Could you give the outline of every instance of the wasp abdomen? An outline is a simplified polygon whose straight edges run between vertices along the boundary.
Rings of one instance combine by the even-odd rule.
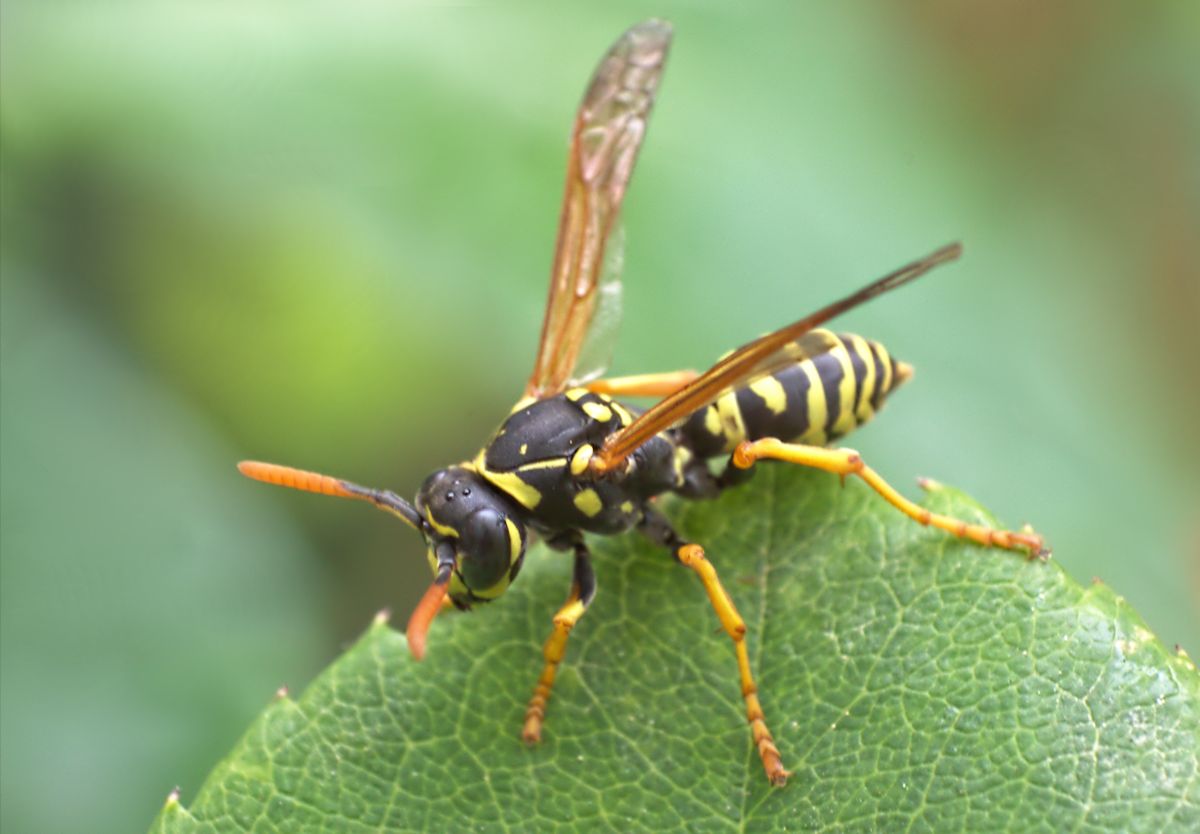
[[[887,395],[912,374],[909,366],[892,358],[882,344],[856,335],[817,329],[807,334],[790,347],[797,361],[721,396],[716,402],[692,415],[680,427],[684,440],[700,458],[729,453],[742,441],[773,437],[789,442],[822,445],[838,439],[870,419],[878,411]]]

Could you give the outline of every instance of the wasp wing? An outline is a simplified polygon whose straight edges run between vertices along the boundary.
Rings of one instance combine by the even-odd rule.
[[[726,392],[803,357],[796,340],[825,322],[883,293],[897,288],[915,279],[934,267],[955,259],[961,254],[961,245],[956,243],[944,247],[883,277],[852,294],[806,317],[755,340],[729,353],[694,381],[658,403],[625,428],[609,437],[602,449],[593,457],[590,468],[596,475],[613,469],[649,439],[715,401]]]
[[[526,388],[526,395],[542,398],[561,392],[576,375],[575,369],[602,298],[602,287],[618,287],[607,292],[619,298],[619,283],[603,280],[606,272],[615,279],[616,270],[605,268],[606,254],[641,142],[663,69],[672,33],[669,23],[650,19],[631,28],[612,46],[595,71],[576,116],[569,153],[567,176],[546,310],[535,365]],[[612,308],[606,308],[602,321],[613,325]],[[600,365],[607,359],[599,355],[593,359]]]
[[[621,277],[624,254],[624,231],[619,222],[610,233],[606,247],[600,281],[595,291],[595,301],[590,320],[586,327],[586,334],[580,347],[566,387],[575,387],[601,377],[610,365],[622,318],[623,284]]]

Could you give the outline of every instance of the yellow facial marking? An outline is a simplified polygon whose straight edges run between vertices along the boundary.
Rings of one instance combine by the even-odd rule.
[[[433,528],[441,535],[449,537],[458,537],[458,533],[454,528],[438,523],[433,517],[429,508],[426,506],[425,513],[426,519]]]
[[[749,389],[762,399],[770,412],[777,415],[783,413],[787,407],[787,396],[782,384],[775,376],[766,376],[750,384]]]
[[[451,596],[460,598],[468,596],[469,590],[462,581],[458,573],[456,572],[451,575],[451,580],[448,587],[448,591]]]
[[[602,502],[597,492],[591,488],[587,488],[576,494],[573,500],[576,507],[585,515],[589,517],[594,517],[600,512],[603,506]]]
[[[506,516],[505,520],[510,546],[510,565],[515,564],[520,555],[522,542],[520,534],[514,522]]]
[[[572,457],[570,463],[570,471],[572,475],[580,475],[586,470],[594,452],[593,446],[589,444],[585,444],[578,449]]]
[[[510,583],[510,579],[507,571],[496,584],[486,589],[471,589],[474,596],[486,600],[494,600],[503,594],[507,589]]]
[[[631,514],[634,509],[633,505],[631,501],[624,501],[620,506],[621,511],[626,514]]]
[[[609,407],[603,404],[594,402],[585,402],[581,407],[586,414],[595,420],[602,422],[606,422],[612,419],[613,413]]]

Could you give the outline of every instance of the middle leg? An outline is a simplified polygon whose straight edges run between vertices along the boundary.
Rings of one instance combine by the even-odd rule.
[[[746,626],[701,546],[682,540],[663,516],[648,509],[639,528],[653,541],[670,548],[678,560],[697,574],[703,584],[723,629],[734,642],[743,697],[746,705],[746,716],[752,730],[752,738],[769,781],[776,786],[783,786],[791,772],[784,769],[779,752],[767,724],[757,693],[757,687],[751,671],[745,639]]]
[[[594,380],[584,386],[594,394],[602,394],[614,397],[630,396],[639,397],[666,397],[695,380],[699,376],[695,370],[678,370],[680,371],[647,374]]]

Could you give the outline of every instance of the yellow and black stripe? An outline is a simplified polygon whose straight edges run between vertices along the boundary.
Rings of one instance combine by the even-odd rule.
[[[881,407],[886,396],[913,374],[910,365],[896,361],[882,344],[855,335],[815,329],[790,346],[787,351],[797,361],[773,373],[765,375],[725,394],[687,419],[679,430],[698,458],[730,453],[742,441],[771,437],[811,445],[823,445],[841,437],[872,418]]]

